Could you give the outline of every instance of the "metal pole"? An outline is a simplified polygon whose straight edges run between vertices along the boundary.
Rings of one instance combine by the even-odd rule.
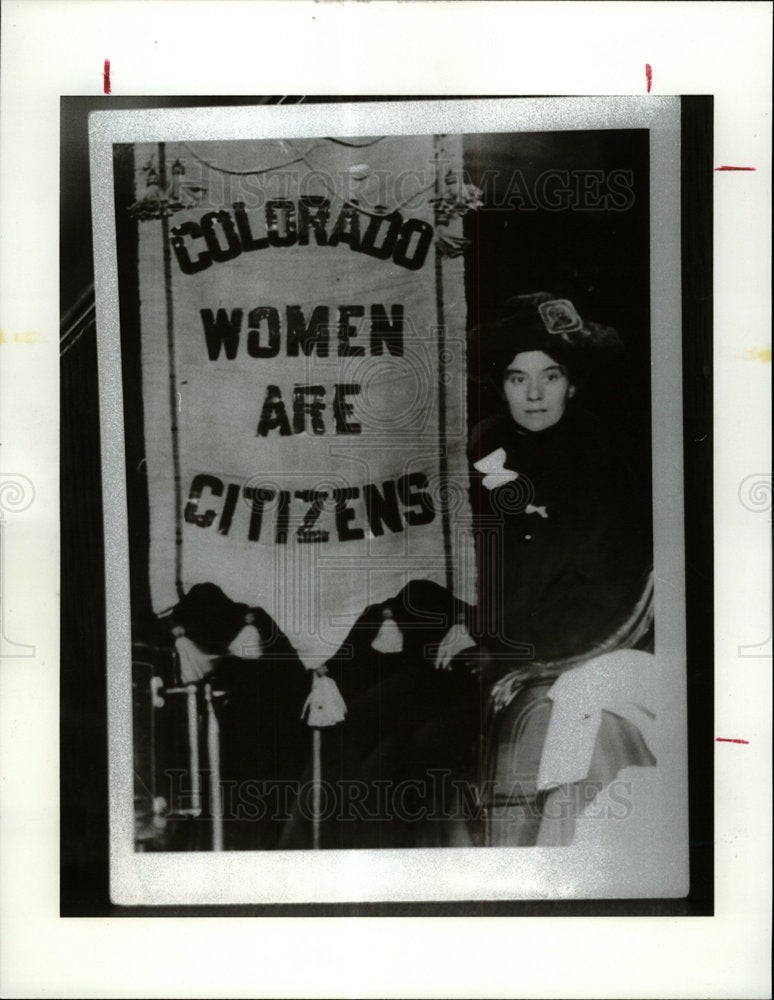
[[[312,803],[313,821],[313,850],[320,850],[320,814],[321,792],[321,733],[319,728],[313,728],[313,799]]]
[[[199,749],[197,698],[197,689],[195,684],[186,684],[189,749],[189,762],[191,781],[191,796],[192,804],[191,813],[195,816],[199,816],[201,812],[201,785]]]
[[[211,685],[207,683],[204,688],[205,698],[207,709],[207,744],[209,760],[210,788],[210,812],[212,820],[213,851],[218,852],[223,851],[223,806],[221,790],[220,744],[219,725],[213,703],[213,694]]]
[[[150,683],[150,703],[149,726],[150,751],[151,769],[151,794],[154,805],[156,801],[156,722],[155,710],[160,700],[162,706],[164,701],[158,698],[158,688],[157,683],[160,679],[152,675]]]

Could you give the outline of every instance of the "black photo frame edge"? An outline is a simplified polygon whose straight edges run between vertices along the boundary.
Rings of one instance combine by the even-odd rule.
[[[189,906],[125,907],[113,905],[109,898],[107,694],[105,679],[104,558],[96,340],[88,309],[71,310],[93,273],[88,178],[87,112],[109,107],[105,98],[61,98],[60,221],[60,302],[63,315],[70,310],[70,325],[63,325],[61,351],[61,539],[60,794],[60,915],[64,917],[145,916],[704,916],[714,913],[713,728],[712,367],[712,207],[713,97],[698,95],[681,97],[681,246],[684,464],[685,546],[688,679],[690,891],[684,899],[595,900],[334,904],[259,904],[247,906]],[[298,97],[111,98],[110,109],[207,106],[299,102]],[[305,102],[387,100],[362,96],[302,98]],[[425,95],[400,100],[435,100]]]

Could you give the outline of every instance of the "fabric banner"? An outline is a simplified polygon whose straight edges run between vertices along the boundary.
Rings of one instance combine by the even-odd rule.
[[[466,464],[465,304],[460,221],[472,197],[460,180],[461,137],[401,136],[376,138],[237,141],[135,145],[139,273],[144,418],[150,513],[150,583],[154,611],[161,614],[197,583],[214,582],[232,599],[265,608],[287,635],[308,667],[317,666],[335,652],[365,606],[393,597],[409,579],[430,578],[473,602],[475,586]]]

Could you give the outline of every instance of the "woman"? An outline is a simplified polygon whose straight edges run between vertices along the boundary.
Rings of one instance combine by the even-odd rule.
[[[570,301],[539,293],[512,299],[500,320],[482,334],[481,350],[485,376],[501,400],[501,413],[482,421],[471,435],[472,498],[478,543],[480,580],[479,631],[495,665],[563,660],[586,654],[614,633],[631,612],[650,560],[646,518],[639,515],[628,469],[614,452],[609,436],[600,421],[577,405],[577,391],[583,376],[619,345],[616,332],[581,320]]]
[[[489,818],[486,843],[512,846],[571,842],[574,819],[565,809],[548,838],[545,805],[538,794],[538,770],[552,710],[552,685],[560,673],[611,650],[648,642],[649,618],[642,599],[651,563],[648,505],[639,503],[629,472],[600,421],[578,405],[578,389],[585,375],[619,347],[618,335],[609,328],[582,321],[571,302],[544,292],[512,299],[500,320],[482,334],[481,351],[487,378],[500,399],[501,412],[479,423],[471,438],[472,497],[478,545],[480,598],[477,630],[481,640],[481,667],[491,706],[484,725],[487,747],[484,775],[491,783],[487,796]],[[601,730],[593,761],[604,761],[568,792],[595,795],[623,766],[651,766],[655,761],[633,726],[612,715]],[[577,755],[569,730],[562,741],[561,759]],[[576,701],[569,714],[593,721],[592,714]]]

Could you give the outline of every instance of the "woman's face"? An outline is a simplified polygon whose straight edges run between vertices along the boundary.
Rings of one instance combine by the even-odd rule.
[[[565,368],[544,352],[537,350],[518,353],[507,367],[504,376],[503,391],[511,416],[518,426],[530,432],[542,431],[556,424],[563,416],[568,400],[574,393],[574,388],[568,378]]]

